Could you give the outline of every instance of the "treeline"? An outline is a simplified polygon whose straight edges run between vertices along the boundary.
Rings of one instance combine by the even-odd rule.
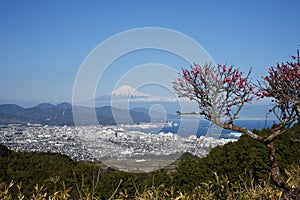
[[[172,170],[162,169],[151,173],[143,174],[135,174],[122,172],[107,168],[100,164],[96,164],[72,161],[69,157],[58,154],[48,153],[39,153],[35,152],[27,153],[10,151],[4,146],[0,144],[0,191],[5,189],[11,181],[18,183],[22,182],[22,193],[28,198],[32,196],[33,188],[37,185],[43,185],[49,194],[70,187],[69,193],[73,199],[80,199],[84,193],[90,193],[102,199],[107,199],[115,192],[116,196],[121,195],[125,198],[132,199],[147,188],[162,188],[166,191],[177,191],[176,194],[183,193],[187,195],[192,195],[199,186],[204,183],[211,184],[214,196],[213,198],[221,199],[224,188],[233,187],[227,184],[229,183],[249,185],[253,184],[270,183],[270,162],[268,157],[267,148],[262,144],[246,136],[242,136],[238,141],[214,148],[205,158],[195,159],[184,159],[179,162],[176,170]],[[290,175],[288,171],[292,166],[300,168],[300,124],[298,123],[288,130],[286,134],[281,135],[276,141],[277,155],[283,174],[287,180]],[[254,132],[260,135],[267,135],[269,132],[269,128]],[[12,197],[17,197],[18,193],[17,186],[10,190]],[[221,178],[223,180],[222,184],[228,185],[218,187]]]

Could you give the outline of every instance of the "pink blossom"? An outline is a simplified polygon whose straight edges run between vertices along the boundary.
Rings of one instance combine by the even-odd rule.
[[[186,70],[183,70],[183,73],[186,77],[188,74],[188,70],[184,69]]]
[[[223,82],[224,83],[226,83],[230,81],[230,77],[229,79],[228,77],[224,79]]]
[[[192,69],[192,72],[195,77],[197,77],[198,73],[199,73],[199,69],[196,67]]]
[[[223,71],[226,71],[226,65],[223,65],[222,67]]]

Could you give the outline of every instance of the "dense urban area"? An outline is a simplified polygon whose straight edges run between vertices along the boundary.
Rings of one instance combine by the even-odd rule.
[[[183,137],[176,134],[160,132],[158,134],[146,133],[142,131],[151,128],[158,128],[164,126],[173,126],[172,122],[165,124],[146,124],[130,125],[108,126],[51,126],[36,124],[29,124],[25,125],[15,124],[3,125],[0,129],[0,137],[1,143],[5,144],[10,149],[15,151],[32,152],[47,152],[60,153],[68,156],[75,160],[82,161],[100,161],[114,167],[128,172],[133,167],[139,168],[146,164],[148,168],[142,170],[149,171],[166,166],[178,158],[183,153],[188,152],[195,156],[200,157],[207,155],[210,149],[218,145],[223,145],[235,139],[220,139],[204,136],[197,138],[195,134],[188,137]],[[153,162],[147,163],[151,160]]]

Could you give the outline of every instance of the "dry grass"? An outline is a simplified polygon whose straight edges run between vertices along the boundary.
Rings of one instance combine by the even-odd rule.
[[[126,189],[120,192],[118,187],[109,199],[122,200],[128,199],[143,200],[211,200],[215,199],[234,200],[269,200],[278,199],[281,194],[276,188],[265,181],[263,181],[259,184],[255,184],[253,180],[249,183],[241,179],[239,183],[233,183],[228,180],[228,177],[219,177],[216,173],[214,182],[202,183],[190,193],[185,193],[174,188],[166,188],[163,184],[157,187],[152,186],[144,188],[141,192],[136,189],[134,197],[130,197]],[[9,184],[1,185],[0,194],[0,200],[23,200],[27,199],[34,200],[67,200],[74,199],[69,192],[73,189],[76,189],[79,195],[79,200],[96,200],[101,198],[94,195],[94,190],[88,190],[81,188],[76,185],[72,188],[65,185],[64,181],[60,181],[58,177],[56,177],[51,179],[54,187],[56,187],[59,183],[62,189],[56,191],[52,193],[48,192],[46,187],[38,184],[34,187],[30,197],[25,197],[22,193],[22,183],[18,183],[10,182]],[[294,166],[285,172],[289,178],[288,177],[288,182],[291,187],[295,187],[300,185],[300,166],[296,167]],[[19,191],[13,197],[12,190]],[[119,185],[121,185],[122,181],[121,179]]]

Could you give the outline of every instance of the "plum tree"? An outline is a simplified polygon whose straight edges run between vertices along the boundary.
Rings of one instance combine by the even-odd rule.
[[[297,50],[297,56],[292,56],[293,62],[286,62],[269,68],[268,75],[258,82],[258,84],[253,84],[250,79],[251,69],[245,75],[239,69],[232,66],[221,65],[215,66],[211,64],[206,64],[202,66],[194,64],[188,69],[182,69],[177,80],[173,82],[173,87],[176,94],[180,97],[185,97],[197,102],[199,107],[199,112],[188,112],[186,113],[178,112],[178,114],[196,114],[204,116],[204,118],[223,128],[241,132],[254,139],[266,145],[269,149],[269,155],[271,166],[271,176],[275,186],[282,191],[281,199],[293,199],[300,198],[300,188],[292,188],[282,179],[278,162],[276,158],[275,144],[274,141],[277,137],[285,133],[287,129],[299,119],[300,107],[300,63],[299,50]],[[247,128],[235,125],[235,120],[238,119],[238,115],[245,105],[250,103],[254,100],[258,100],[269,97],[274,106],[268,112],[272,112],[278,120],[278,124],[272,127],[270,135],[262,136],[256,134]]]

